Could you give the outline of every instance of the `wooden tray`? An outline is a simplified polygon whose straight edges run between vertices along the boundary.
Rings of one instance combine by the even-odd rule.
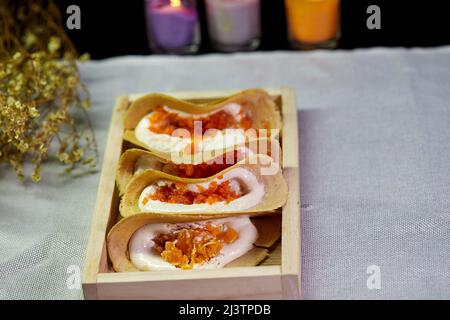
[[[123,134],[123,122],[124,114],[131,101],[140,96],[135,94],[118,98],[112,116],[102,169],[97,198],[86,255],[82,282],[85,299],[300,299],[300,206],[297,114],[294,92],[290,88],[273,89],[266,89],[273,97],[282,114],[284,124],[281,135],[283,158],[282,167],[289,189],[289,196],[286,204],[282,209],[282,235],[281,242],[269,255],[268,259],[259,266],[201,270],[115,273],[111,268],[106,249],[106,234],[116,221],[118,214],[119,197],[115,182],[116,171],[119,159],[124,147]],[[198,102],[205,102],[225,97],[236,93],[231,91],[208,91],[206,92],[171,92],[167,94],[178,98]]]

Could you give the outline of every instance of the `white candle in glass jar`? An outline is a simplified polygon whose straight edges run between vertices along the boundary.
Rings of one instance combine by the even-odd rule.
[[[260,37],[261,33],[260,12],[260,0],[205,0],[206,4],[208,24],[208,29],[211,40],[219,44],[235,46],[245,45]]]

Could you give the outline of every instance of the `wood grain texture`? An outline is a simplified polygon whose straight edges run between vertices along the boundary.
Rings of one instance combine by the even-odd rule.
[[[257,267],[258,271],[253,267],[228,268],[212,270],[191,270],[171,272],[144,272],[105,274],[98,274],[98,290],[100,299],[238,299],[282,299],[280,266],[269,266],[267,267]]]
[[[274,99],[282,114],[284,126],[281,135],[283,155],[283,170],[289,189],[288,201],[282,209],[282,240],[271,248],[268,258],[258,267],[236,267],[213,270],[193,270],[177,271],[116,273],[112,272],[106,250],[105,241],[107,232],[118,218],[119,193],[115,185],[115,179],[118,162],[123,148],[123,122],[124,112],[132,100],[143,95],[137,94],[118,98],[113,112],[98,191],[97,200],[93,216],[83,275],[83,291],[86,299],[259,299],[298,299],[300,295],[300,212],[297,114],[294,92],[286,87],[281,89],[266,89]],[[178,98],[200,103],[222,98],[231,95],[240,90],[225,91],[177,92],[168,94]]]
[[[123,112],[128,104],[128,99],[125,97],[119,97],[116,102],[116,105],[113,111],[102,168],[95,207],[91,225],[91,230],[88,242],[85,259],[82,282],[84,294],[86,299],[97,299],[98,297],[96,288],[97,278],[101,262],[105,263],[106,258],[104,251],[106,233],[111,216],[111,211],[114,211],[113,204],[115,201],[114,193],[115,187],[115,172],[122,148],[123,120]]]
[[[283,101],[282,114],[284,123],[283,132],[283,165],[284,175],[287,181],[289,188],[289,196],[286,204],[283,208],[282,230],[282,262],[281,266],[283,294],[283,299],[300,299],[300,293],[301,258],[300,229],[300,193],[299,189],[300,183],[299,166],[298,132],[297,115],[297,111],[294,91],[287,88],[282,88],[281,93]]]
[[[276,243],[275,243],[273,248],[270,249],[270,251],[269,255],[266,260],[265,260],[260,264],[263,266],[271,266],[275,265],[277,266],[281,266],[281,241],[280,241]]]

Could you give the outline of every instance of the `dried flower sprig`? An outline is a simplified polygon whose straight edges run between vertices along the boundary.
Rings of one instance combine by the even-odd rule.
[[[74,46],[64,31],[59,10],[52,1],[0,0],[0,64],[0,161],[9,162],[20,179],[24,178],[24,163],[29,160],[35,165],[31,177],[33,181],[40,181],[41,163],[51,154],[52,146],[56,145],[56,155],[59,160],[68,166],[67,171],[74,169],[78,164],[95,166],[98,156],[97,146],[87,112],[90,105],[90,101],[87,89],[81,82],[77,62],[78,55]],[[82,120],[75,119],[78,115],[82,115]],[[80,60],[88,58],[84,54]]]

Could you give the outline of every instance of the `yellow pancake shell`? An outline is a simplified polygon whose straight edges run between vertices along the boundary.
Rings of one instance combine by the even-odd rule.
[[[288,194],[288,188],[280,167],[271,167],[271,171],[275,168],[276,173],[272,174],[261,174],[264,170],[266,164],[270,163],[274,165],[272,158],[266,155],[257,154],[259,155],[253,155],[211,177],[199,179],[181,178],[156,170],[148,170],[134,176],[127,185],[120,204],[120,212],[123,217],[131,216],[142,212],[138,204],[139,198],[143,190],[152,183],[160,179],[191,184],[206,182],[214,179],[235,168],[240,167],[244,168],[252,172],[260,182],[264,184],[265,193],[263,198],[259,204],[254,207],[245,210],[227,211],[227,215],[247,213],[254,215],[265,213],[279,208],[285,204]],[[185,215],[196,216],[200,215],[217,216],[221,212],[173,212],[161,214],[173,216],[181,216]]]
[[[158,153],[152,149],[147,150],[135,148],[127,150],[121,155],[116,176],[116,180],[120,196],[124,193],[127,185],[135,174],[135,169],[136,163],[139,159],[144,158],[146,159],[146,163],[150,165],[149,169],[161,171],[171,174],[174,172],[167,171],[165,167],[166,163],[173,163],[170,156],[171,155]],[[280,148],[278,140],[274,139],[265,139],[256,139],[240,145],[230,146],[229,148],[216,150],[212,153],[207,152],[189,156],[182,159],[181,163],[204,163],[223,156],[223,155],[236,150],[241,147],[245,147],[254,153],[258,153],[258,150],[265,148],[263,152],[270,151],[272,156],[277,155],[276,162],[281,162],[280,156],[281,156]],[[200,160],[200,162],[196,162],[196,158]]]
[[[149,149],[147,145],[136,138],[134,130],[142,118],[150,113],[159,106],[167,106],[172,109],[186,113],[194,114],[199,114],[208,113],[221,108],[230,103],[236,103],[241,105],[245,108],[250,111],[252,122],[251,128],[256,129],[277,129],[281,130],[282,126],[281,115],[273,100],[265,90],[259,89],[248,89],[226,98],[202,104],[197,104],[182,100],[177,99],[160,93],[149,94],[141,97],[132,102],[125,115],[124,127],[125,129],[124,136],[124,140],[142,148]]]

